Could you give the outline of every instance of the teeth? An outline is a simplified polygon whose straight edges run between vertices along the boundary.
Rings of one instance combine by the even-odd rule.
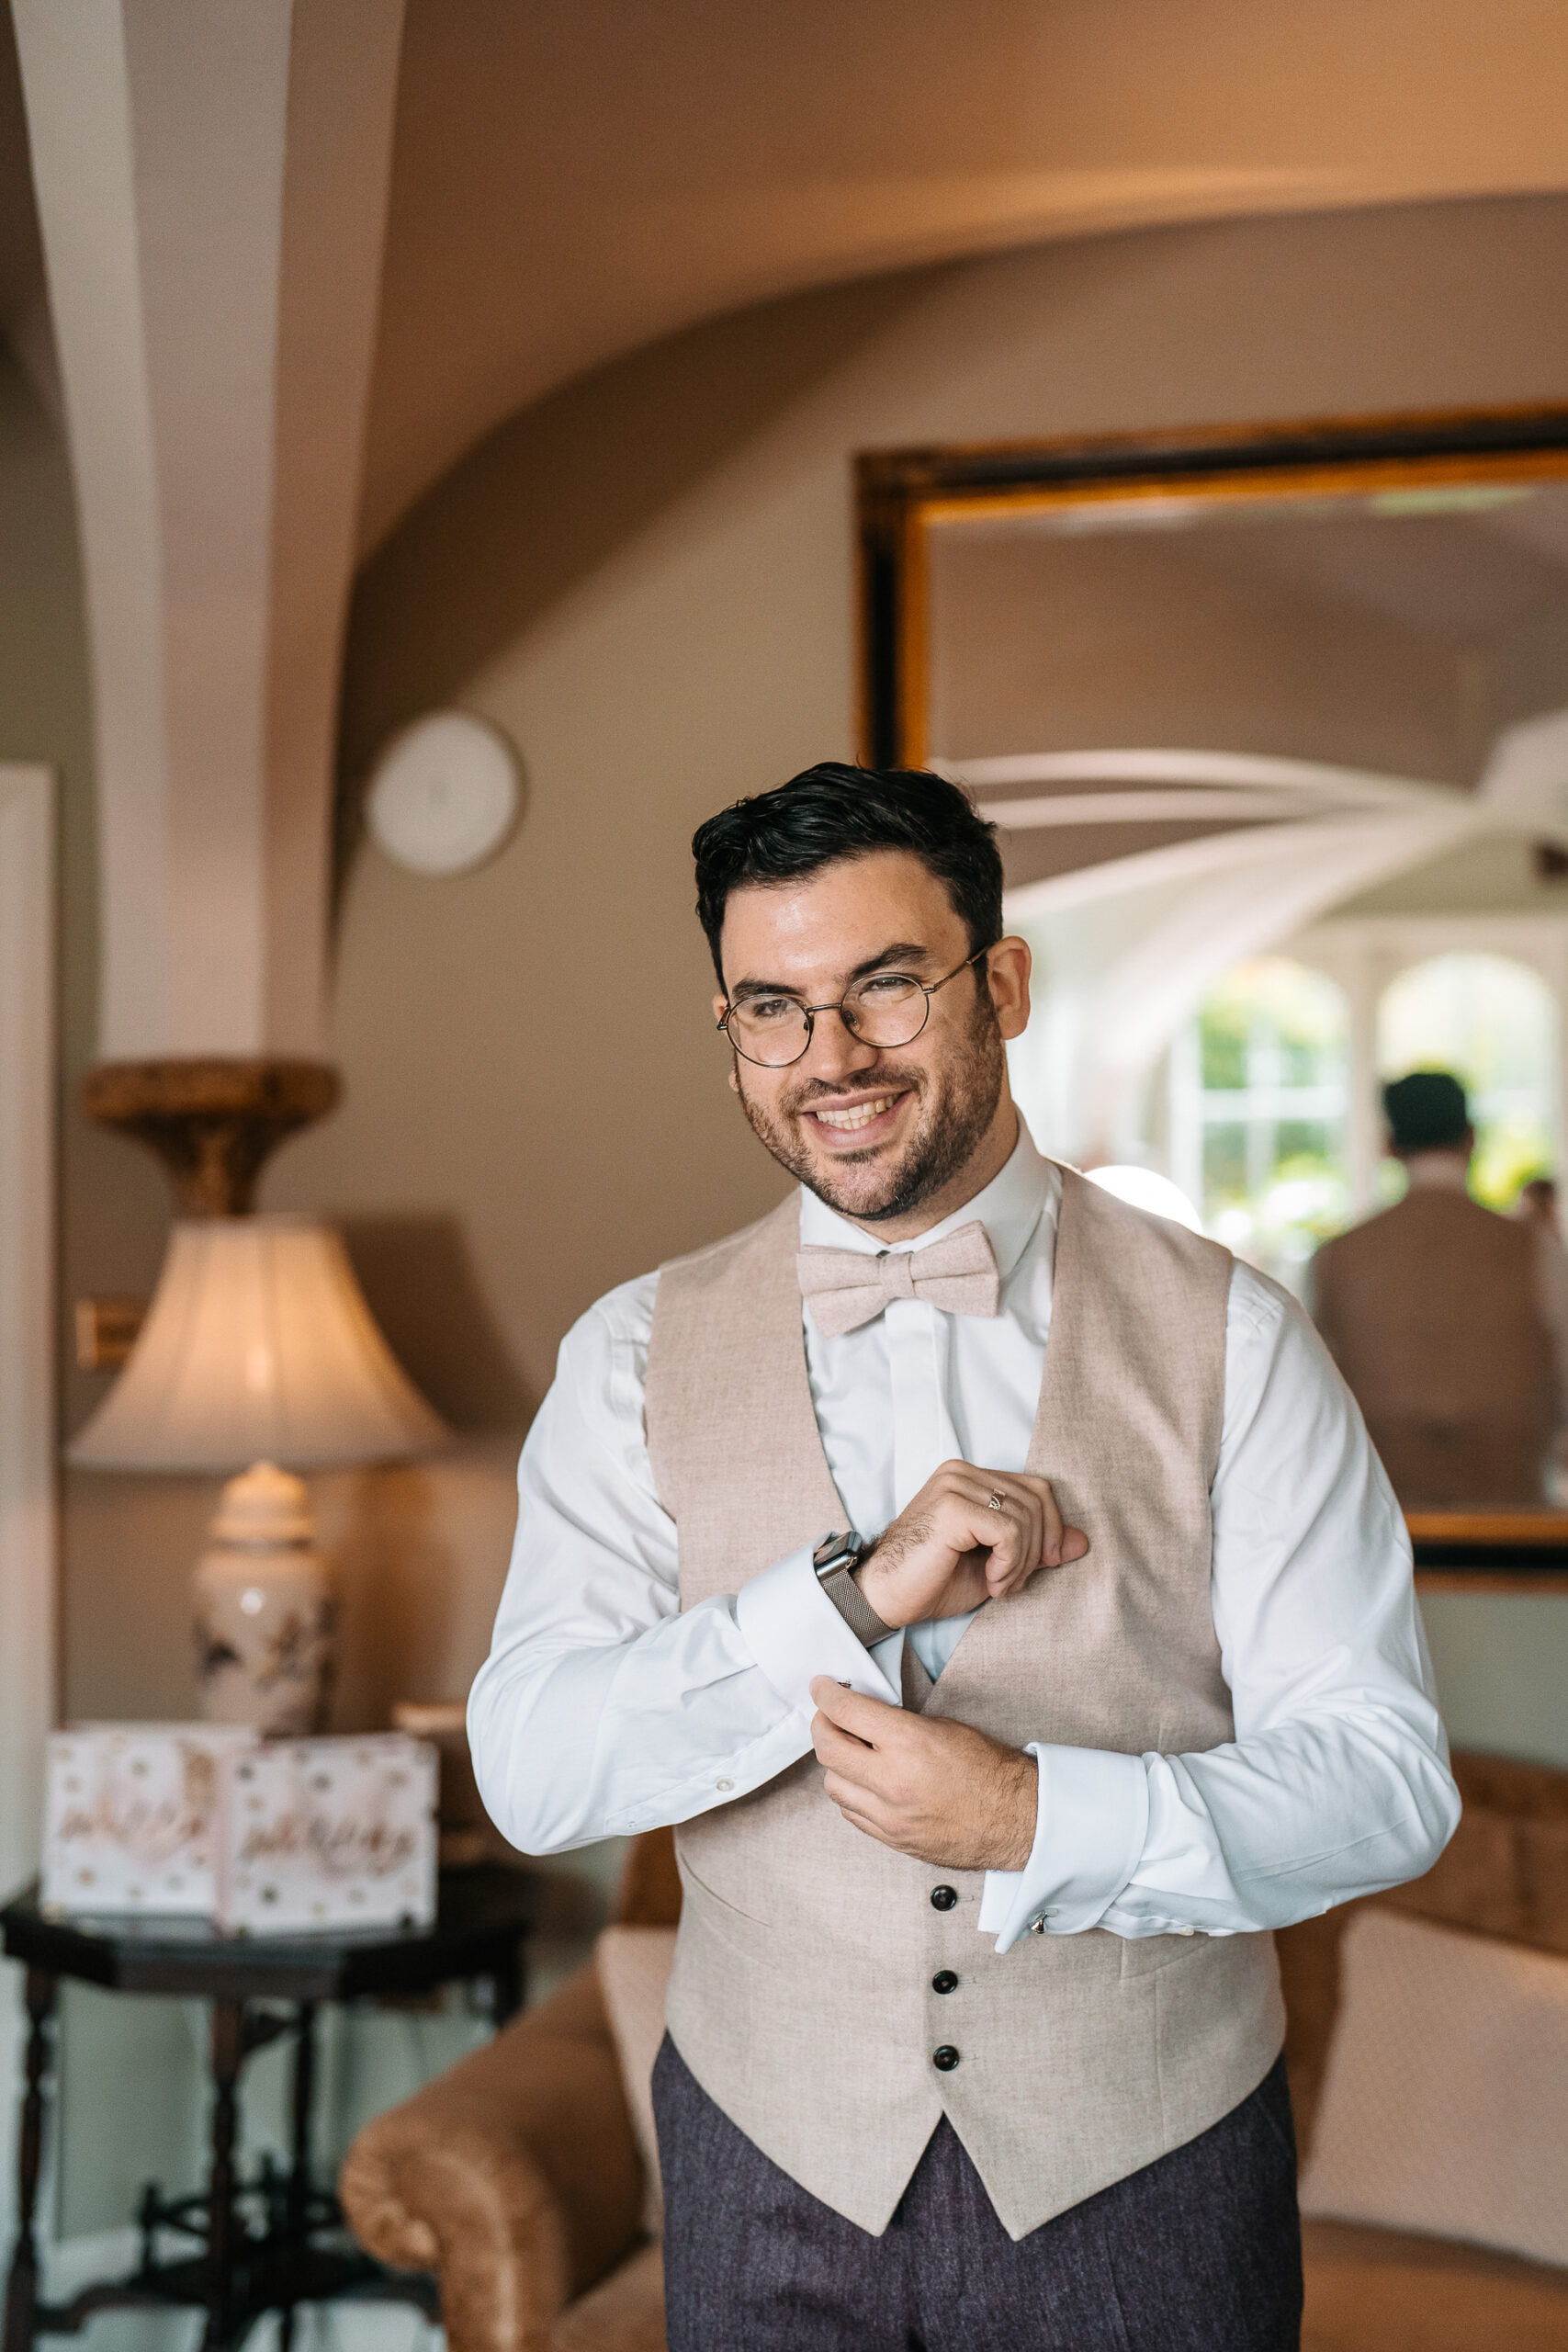
[[[891,1107],[897,1097],[885,1097],[840,1112],[817,1111],[814,1114],[820,1123],[838,1131],[851,1132],[866,1125]]]

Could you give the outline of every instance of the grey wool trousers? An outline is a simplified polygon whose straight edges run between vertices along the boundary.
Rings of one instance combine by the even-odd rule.
[[[670,2352],[1298,2352],[1302,2306],[1302,2271],[1292,2114],[1283,2057],[1248,2098],[1201,2135],[1014,2242],[1006,2233],[960,2141],[945,2118],[937,2127],[885,2234],[874,2239],[811,2196],[761,2154],[705,2095],[667,2035],[654,2070],[654,2096],[666,2207],[664,2251]]]

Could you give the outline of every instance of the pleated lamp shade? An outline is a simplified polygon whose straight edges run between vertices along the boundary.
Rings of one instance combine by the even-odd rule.
[[[312,1220],[277,1215],[184,1221],[174,1227],[153,1300],[130,1358],[105,1401],[67,1450],[70,1462],[87,1468],[224,1473],[264,1459],[297,1471],[407,1457],[438,1445],[446,1430],[394,1360],[367,1306],[337,1231]]]

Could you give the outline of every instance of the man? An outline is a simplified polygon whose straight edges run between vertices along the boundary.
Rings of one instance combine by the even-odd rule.
[[[1469,1199],[1466,1187],[1475,1141],[1463,1086],[1449,1072],[1425,1069],[1399,1079],[1382,1091],[1391,1152],[1405,1168],[1409,1188],[1401,1202],[1324,1245],[1314,1261],[1314,1312],[1320,1330],[1360,1407],[1396,1492],[1406,1506],[1542,1504],[1547,1464],[1568,1391],[1568,1261],[1551,1228],[1498,1216]]]
[[[672,2352],[1280,2352],[1298,2340],[1301,2285],[1293,2154],[1270,1928],[1427,1869],[1458,1816],[1415,1606],[1404,1530],[1351,1402],[1286,1295],[1198,1236],[1130,1208],[1039,1156],[1010,1102],[1004,1046],[1028,1021],[1029,949],[1003,933],[999,857],[963,793],[932,775],[825,765],[710,820],[694,843],[732,1086],[757,1136],[797,1185],[759,1226],[609,1295],[574,1329],[523,1457],[514,1562],[469,1714],[478,1774],[496,1821],[530,1852],[677,1821],[685,1902],[655,2088],[665,2195],[667,2302]]]

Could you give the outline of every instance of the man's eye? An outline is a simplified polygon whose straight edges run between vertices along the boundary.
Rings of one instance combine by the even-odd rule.
[[[748,1000],[741,1009],[745,1019],[759,1025],[784,1022],[797,1014],[799,1009],[794,1000],[782,997]]]
[[[891,1000],[897,1000],[916,991],[919,984],[908,975],[897,974],[877,975],[862,983],[858,993],[863,998]]]

